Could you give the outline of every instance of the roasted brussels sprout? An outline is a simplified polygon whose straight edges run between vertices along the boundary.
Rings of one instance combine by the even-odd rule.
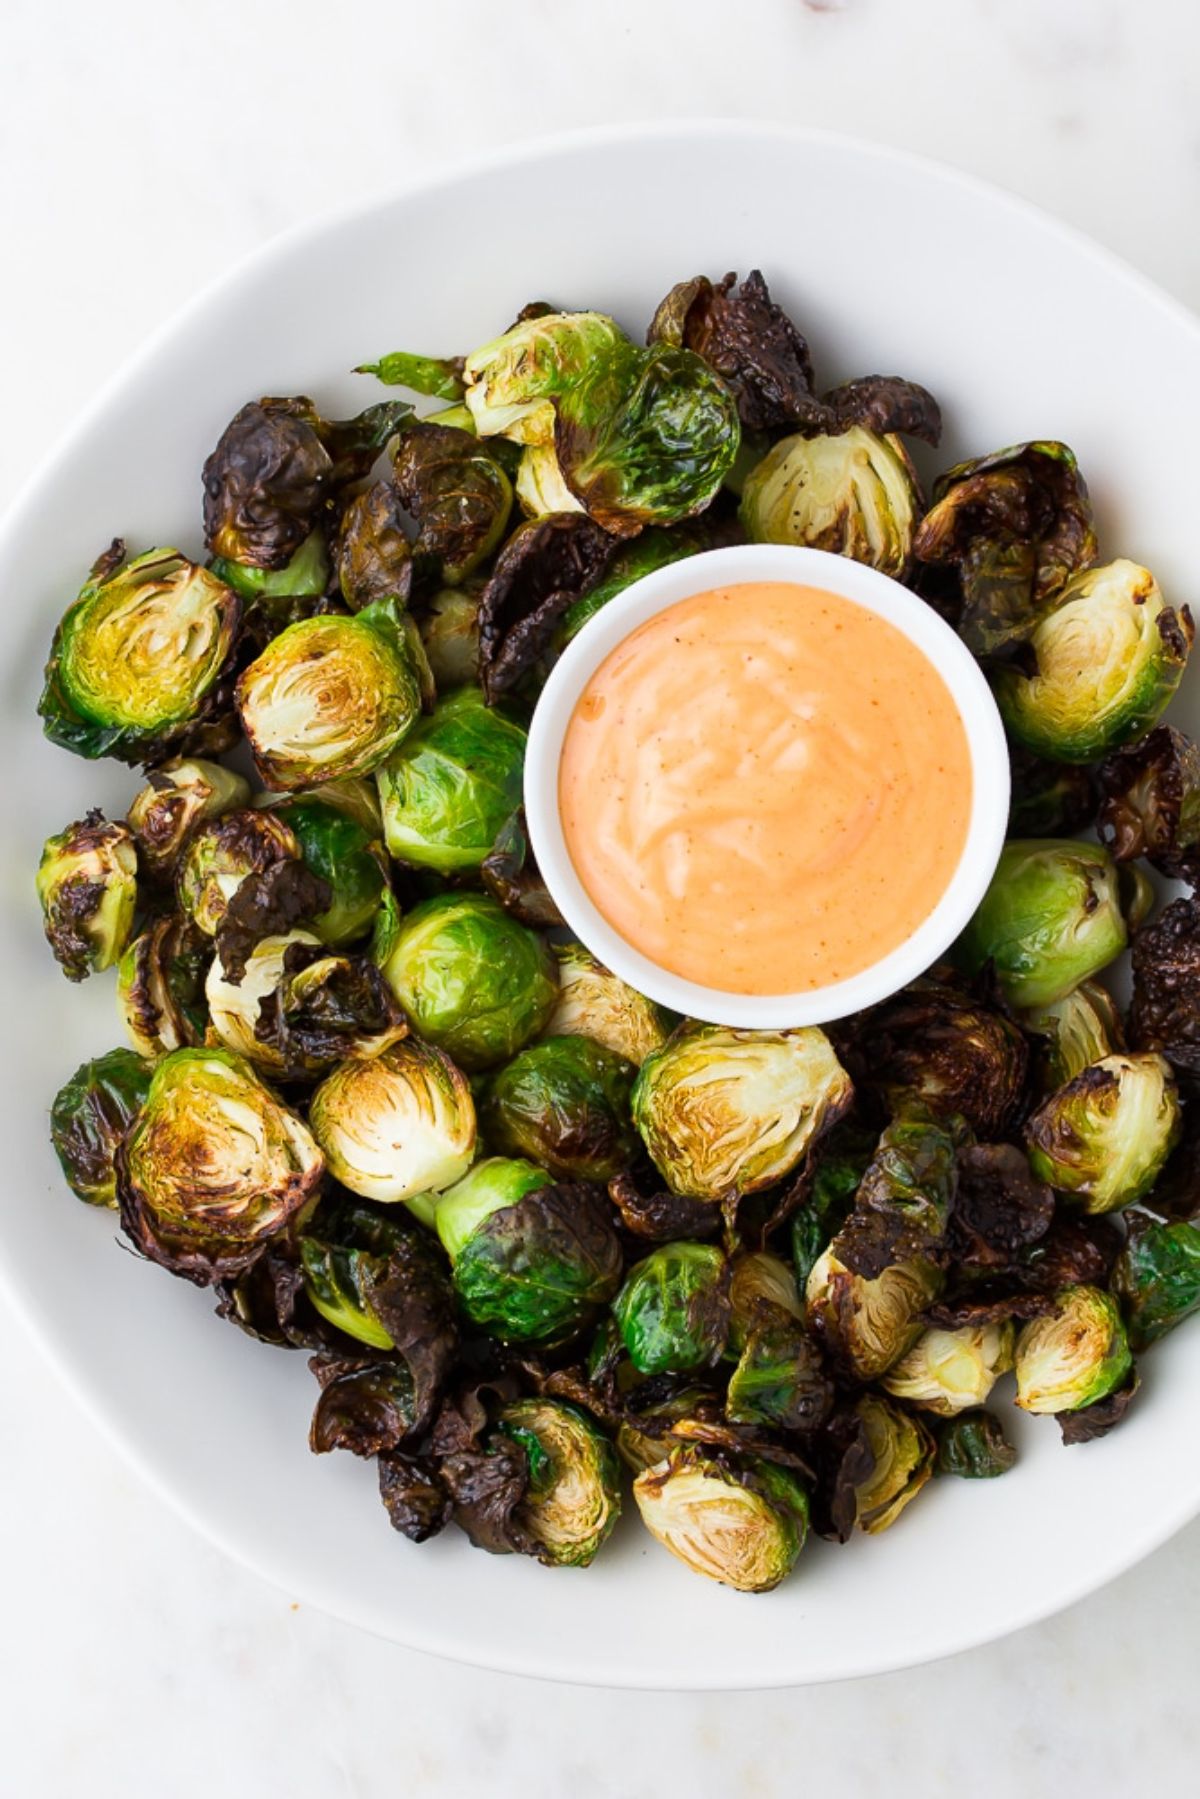
[[[597,371],[634,365],[639,353],[612,319],[602,313],[547,313],[524,321],[466,357],[463,370],[466,403],[481,436],[503,435],[521,443],[552,443],[554,438],[554,402],[576,389]]]
[[[625,1349],[636,1370],[644,1374],[687,1371],[715,1365],[724,1351],[730,1327],[729,1273],[725,1255],[713,1245],[681,1241],[664,1245],[632,1267],[613,1303],[613,1311]]]
[[[858,1275],[874,1281],[896,1264],[940,1258],[958,1183],[957,1151],[961,1138],[961,1120],[948,1120],[943,1124],[916,1109],[893,1118],[881,1135],[858,1189],[853,1209],[833,1242],[838,1259]]]
[[[243,406],[226,428],[203,469],[205,539],[212,555],[253,568],[279,571],[289,564],[341,489],[368,474],[379,453],[413,411],[406,403],[390,402],[375,406],[348,422],[322,420],[309,398],[266,398]]]
[[[509,916],[492,897],[477,894],[450,893],[423,902],[404,918],[383,971],[418,1033],[440,1047],[468,1072],[486,1069],[510,1058],[546,1025],[557,994],[555,963],[544,940]]]
[[[498,1428],[525,1451],[529,1469],[529,1482],[517,1512],[518,1520],[537,1544],[539,1558],[549,1565],[586,1566],[593,1560],[617,1521],[621,1508],[618,1460],[610,1442],[579,1409],[552,1399],[529,1398],[510,1403],[499,1413]]]
[[[246,880],[284,861],[300,860],[300,843],[287,821],[276,812],[245,808],[204,820],[194,828],[186,843],[177,869],[176,890],[181,909],[205,936],[215,937],[226,915],[230,902]]]
[[[677,527],[669,530],[658,527],[652,527],[621,547],[604,573],[567,607],[561,621],[561,640],[568,643],[607,603],[635,581],[662,567],[696,553],[706,546],[701,528]]]
[[[617,1430],[616,1447],[623,1462],[635,1475],[662,1462],[681,1448],[681,1439],[673,1434],[676,1426],[696,1420],[718,1420],[721,1414],[720,1403],[712,1389],[696,1384],[682,1385],[671,1377],[659,1377],[639,1382],[626,1396]]]
[[[957,1153],[958,1185],[946,1243],[951,1263],[969,1283],[975,1275],[1008,1274],[1028,1268],[1029,1257],[1042,1255],[1055,1218],[1055,1199],[1048,1185],[1034,1177],[1026,1157],[1013,1143],[965,1145]],[[1012,1306],[976,1316],[970,1312],[971,1286],[966,1289],[967,1316],[950,1320],[953,1324],[1003,1321]],[[1054,1279],[1052,1286],[1062,1285],[1061,1279]]]
[[[883,1376],[882,1385],[893,1396],[946,1418],[984,1403],[999,1376],[1012,1368],[1015,1334],[1011,1321],[949,1329],[934,1327],[924,1330],[913,1345]]]
[[[1096,562],[1097,544],[1087,488],[1071,450],[1061,442],[1043,441],[1021,444],[951,468],[935,484],[932,504],[916,531],[913,549],[918,561],[954,570],[961,593],[960,634],[977,655],[992,655],[1025,640],[1057,600],[1072,573]]]
[[[347,605],[355,612],[382,600],[407,601],[414,581],[413,546],[408,534],[406,510],[392,478],[374,481],[350,499],[342,513],[334,548],[339,590]]]
[[[56,1095],[51,1111],[51,1140],[65,1178],[74,1195],[91,1205],[117,1206],[114,1160],[117,1147],[146,1100],[152,1072],[133,1050],[116,1049],[84,1063]]]
[[[130,763],[159,759],[191,738],[199,749],[206,726],[220,739],[214,720],[225,702],[224,681],[229,674],[241,627],[242,602],[224,582],[171,549],[156,549],[125,563],[123,545],[118,539],[94,567],[90,577],[56,630],[38,710],[50,740],[86,758],[113,756]]]
[[[466,1080],[446,1055],[429,1045],[406,1039],[368,1059],[343,1062],[319,1086],[310,1107],[310,1125],[335,1177],[354,1193],[382,1202],[413,1201],[454,1186],[469,1170],[476,1140],[475,1106]],[[412,1208],[427,1222],[432,1222],[432,1201]]]
[[[553,1345],[570,1340],[593,1322],[600,1308],[613,1297],[620,1279],[621,1250],[602,1191],[582,1184],[556,1185],[546,1172],[525,1161],[491,1158],[479,1163],[438,1201],[435,1224],[453,1266],[453,1283],[461,1308],[470,1321],[503,1342]]]
[[[1133,993],[1128,1022],[1131,1042],[1139,1049],[1160,1051],[1175,1066],[1194,1073],[1200,1072],[1200,902],[1192,896],[1169,903],[1153,922],[1137,931],[1132,948]]]
[[[546,1029],[549,1036],[575,1035],[593,1040],[637,1067],[653,1052],[664,1047],[671,1023],[663,1010],[609,971],[580,944],[574,943],[554,947],[559,973],[559,991]]]
[[[1098,833],[1119,864],[1143,856],[1164,874],[1196,883],[1200,878],[1200,746],[1172,727],[1160,725],[1139,742],[1113,754],[1099,768],[1099,783],[1102,796],[1097,824]]]
[[[472,584],[462,587],[445,587],[438,590],[422,611],[418,624],[429,665],[439,691],[446,691],[478,682],[479,676],[479,621],[480,591]]]
[[[35,881],[46,939],[68,979],[76,982],[117,963],[131,937],[136,907],[138,861],[133,836],[125,823],[107,823],[100,811],[91,811],[81,820],[45,840]]]
[[[325,1167],[321,1152],[303,1122],[278,1101],[243,1059],[225,1050],[188,1048],[168,1054],[155,1067],[144,1106],[117,1153],[117,1188],[122,1227],[141,1254],[201,1286],[246,1270],[314,1199]]]
[[[1084,1285],[1065,1288],[1056,1297],[1053,1312],[1024,1324],[1018,1335],[1015,1349],[1016,1405],[1032,1413],[1072,1412],[1093,1405],[1121,1387],[1132,1366],[1128,1342],[1116,1300],[1098,1288]]]
[[[834,1389],[824,1369],[820,1349],[804,1327],[802,1305],[791,1268],[776,1256],[760,1253],[737,1255],[732,1264],[730,1283],[730,1348],[739,1356],[727,1389],[725,1416],[732,1423],[773,1426],[787,1430],[810,1431],[823,1424],[833,1407]]]
[[[332,615],[299,620],[282,631],[240,677],[237,686],[238,713],[265,784],[275,789],[292,790],[371,771],[388,757],[417,719],[422,704],[419,679],[409,642],[388,602],[378,601],[350,618]]]
[[[221,556],[214,557],[210,565],[212,571],[243,598],[271,618],[286,613],[288,601],[315,600],[324,595],[329,581],[330,563],[324,532],[316,527],[303,541],[287,562],[281,567],[266,568],[240,563]]]
[[[271,811],[294,833],[300,857],[311,872],[328,884],[333,898],[329,907],[309,921],[313,932],[325,945],[340,948],[368,934],[375,921],[389,880],[379,817],[364,806],[354,783],[328,785],[273,805]]]
[[[1044,1042],[1038,1062],[1043,1089],[1052,1090],[1063,1086],[1088,1067],[1103,1060],[1125,1046],[1120,1017],[1111,996],[1099,982],[1088,979],[1056,1001],[1026,1010],[1021,1017],[1024,1029]]]
[[[939,1475],[952,1475],[970,1479],[995,1478],[1011,1470],[1017,1459],[1015,1448],[1006,1440],[1001,1423],[986,1410],[964,1412],[949,1420],[939,1432],[934,1472]]]
[[[204,1041],[207,1013],[204,992],[205,971],[212,949],[209,939],[188,920],[172,914],[156,920],[128,946],[118,966],[117,999],[133,1048],[149,1061],[180,1048],[199,1045]]]
[[[229,977],[219,952],[210,965],[205,988],[214,1036],[266,1073],[282,1080],[314,1080],[336,1063],[371,1059],[407,1033],[407,1022],[375,964],[365,956],[332,955],[311,932],[299,930],[262,938],[250,952],[238,980]]]
[[[768,1251],[745,1251],[735,1255],[731,1263],[729,1284],[730,1322],[729,1342],[732,1350],[739,1354],[758,1318],[761,1305],[765,1304],[788,1313],[795,1319],[803,1320],[804,1310],[792,1268],[780,1257]]]
[[[548,1036],[523,1050],[488,1082],[480,1120],[488,1143],[505,1154],[530,1157],[561,1178],[603,1181],[630,1165],[640,1144],[630,1118],[629,1098],[635,1071],[622,1057],[585,1037]]]
[[[750,540],[807,546],[843,554],[899,577],[908,565],[919,501],[915,472],[899,439],[854,426],[835,436],[789,436],[775,444],[746,480],[738,516]]]
[[[1168,607],[1150,571],[1126,559],[1077,573],[1060,593],[1054,607],[1029,636],[1029,664],[1019,659],[995,669],[992,679],[997,702],[1011,737],[1037,754],[1069,763],[1088,763],[1138,738],[1155,724],[1178,685],[1194,638],[1189,609]]]
[[[879,1378],[911,1347],[921,1332],[920,1316],[940,1291],[941,1275],[930,1263],[916,1260],[887,1268],[873,1280],[855,1274],[839,1260],[834,1244],[820,1256],[810,1271],[806,1287],[806,1314],[810,1328],[827,1344],[833,1357],[856,1379],[865,1383]]]
[[[931,1477],[936,1449],[934,1437],[920,1420],[875,1395],[867,1394],[859,1398],[854,1411],[865,1427],[867,1441],[874,1460],[872,1471],[856,1488],[858,1527],[868,1534],[877,1534],[890,1527]]]
[[[392,480],[403,506],[418,528],[413,552],[419,563],[432,563],[443,583],[456,586],[493,552],[503,538],[512,503],[512,488],[505,472],[491,450],[472,433],[444,424],[421,422],[407,428],[397,448]]]
[[[1159,1054],[1115,1054],[1085,1068],[1050,1096],[1026,1124],[1025,1137],[1032,1171],[1055,1189],[1076,1199],[1087,1213],[1107,1213],[1137,1202],[1150,1191],[1182,1131],[1178,1092],[1169,1064]]]
[[[1021,1100],[1028,1059],[1026,1043],[1018,1027],[1000,1011],[985,1006],[951,985],[923,978],[870,1014],[861,1036],[861,1048],[871,1081],[879,1087],[893,1112],[917,1102],[940,1117],[962,1116],[984,1140],[1002,1135]]]
[[[785,312],[772,301],[762,273],[754,268],[740,285],[732,272],[716,283],[702,276],[676,284],[657,308],[647,334],[649,343],[663,342],[692,349],[722,376],[734,392],[743,426],[761,432],[811,424],[821,411],[813,393],[813,369],[806,341]]]
[[[1113,1287],[1120,1300],[1131,1347],[1139,1353],[1200,1309],[1200,1228],[1188,1221],[1163,1222],[1135,1215],[1130,1219],[1125,1243],[1114,1268]]]
[[[479,689],[469,686],[449,695],[408,734],[400,748],[377,772],[388,850],[400,861],[446,873],[480,866],[492,849],[498,833],[521,800],[526,734],[521,727],[485,704]]]
[[[250,797],[250,786],[240,775],[215,763],[197,759],[177,759],[150,770],[146,784],[135,797],[128,810],[127,821],[137,847],[139,869],[149,880],[168,883],[172,880],[187,836],[197,824],[246,805]]]
[[[1103,847],[1073,840],[1019,840],[1005,844],[991,886],[958,943],[959,960],[970,974],[990,963],[1008,1001],[1019,1007],[1048,1006],[1112,962],[1126,946],[1127,932],[1118,894],[1115,865]]]
[[[717,1201],[734,1189],[746,1194],[774,1184],[794,1168],[805,1150],[850,1104],[851,1083],[823,1032],[814,1028],[774,1031],[753,1031],[687,1023],[642,1063],[633,1092],[633,1118],[656,1165],[674,1190],[686,1196]]]
[[[774,1588],[793,1568],[808,1534],[808,1494],[793,1473],[757,1458],[738,1470],[696,1450],[685,1450],[638,1475],[632,1490],[643,1522],[654,1537],[695,1572],[744,1592],[765,1592]]]

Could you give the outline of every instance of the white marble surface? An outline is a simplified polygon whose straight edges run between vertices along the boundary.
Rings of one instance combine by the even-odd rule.
[[[672,0],[264,0],[106,0],[7,0],[0,12],[0,212],[5,429],[0,434],[0,494],[24,474],[69,414],[153,327],[229,261],[291,222],[490,145],[603,120],[725,113],[822,124],[933,154],[1026,193],[1121,251],[1187,301],[1200,305],[1200,12],[1182,0]],[[1110,1589],[1046,1625],[941,1666],[826,1690],[740,1696],[641,1696],[547,1687],[436,1663],[359,1635],[268,1589],[197,1540],[118,1462],[13,1323],[0,1317],[5,1396],[0,1452],[0,1588],[4,1621],[0,1713],[5,1793],[187,1799],[213,1791],[366,1799],[379,1795],[647,1796],[669,1790],[770,1799],[802,1790],[911,1796],[1154,1792],[1193,1785],[1200,1730],[1191,1696],[1199,1669],[1200,1523]]]

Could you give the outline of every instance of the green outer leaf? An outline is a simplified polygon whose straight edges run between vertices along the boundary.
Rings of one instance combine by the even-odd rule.
[[[312,873],[328,882],[334,893],[332,905],[308,926],[324,943],[336,949],[359,938],[371,929],[380,910],[387,879],[382,843],[360,821],[336,805],[313,794],[303,794],[275,808],[296,835],[304,861]]]
[[[116,1205],[116,1184],[113,1160],[116,1147],[145,1101],[150,1087],[152,1067],[131,1049],[118,1048],[82,1064],[57,1093],[50,1114],[51,1140],[67,1183],[77,1197],[89,1204],[112,1206]]]
[[[991,1479],[1006,1473],[1016,1464],[1017,1453],[1005,1437],[1001,1423],[987,1410],[971,1410],[950,1419],[939,1429],[935,1473],[971,1479]]]
[[[384,355],[377,361],[356,366],[354,372],[374,375],[382,384],[400,386],[412,392],[453,402],[461,399],[465,391],[456,360],[434,358],[400,351]]]
[[[396,754],[377,773],[388,850],[399,860],[445,873],[479,867],[491,850],[500,829],[521,801],[526,734],[518,725],[485,704],[477,688],[465,687],[447,696],[408,735]]]
[[[329,1322],[349,1336],[372,1347],[386,1350],[394,1348],[393,1339],[372,1312],[364,1288],[364,1275],[369,1268],[382,1269],[385,1264],[360,1249],[329,1245],[307,1236],[301,1239],[300,1250],[306,1292],[316,1310]]]
[[[1143,1223],[1138,1220],[1131,1229],[1113,1274],[1113,1287],[1121,1302],[1132,1349],[1142,1351],[1200,1309],[1200,1228],[1191,1222]]]
[[[715,1364],[724,1349],[728,1326],[728,1304],[724,1297],[727,1265],[722,1250],[707,1244],[678,1242],[661,1247],[632,1268],[613,1303],[613,1313],[631,1361],[641,1373],[681,1372]]]
[[[209,564],[210,570],[247,601],[289,598],[317,597],[324,593],[330,573],[329,557],[324,536],[320,529],[313,529],[283,569],[266,569],[238,563],[224,557],[214,557]]]
[[[561,1207],[548,1224],[545,1198],[571,1189],[534,1188],[524,1200],[491,1213],[466,1241],[453,1264],[453,1283],[460,1305],[472,1323],[505,1342],[554,1344],[566,1341],[590,1324],[600,1307],[612,1299],[620,1273],[619,1246],[611,1226],[600,1244],[594,1243],[588,1229],[577,1236],[563,1220]]]

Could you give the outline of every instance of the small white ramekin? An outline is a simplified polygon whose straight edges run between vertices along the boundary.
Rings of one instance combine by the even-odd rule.
[[[525,803],[530,840],[541,874],[571,931],[608,967],[644,995],[685,1016],[738,1027],[768,1029],[830,1022],[883,1000],[923,972],[947,950],[973,914],[991,879],[1005,836],[1011,773],[1003,728],[990,690],[978,664],[957,635],[929,605],[890,577],[847,558],[814,549],[752,543],[703,552],[650,573],[617,595],[581,630],[554,667],[538,701],[530,729],[525,772]],[[904,943],[855,976],[795,994],[746,995],[701,985],[674,974],[639,952],[605,919],[579,879],[566,846],[559,805],[559,770],[564,737],[583,689],[600,664],[636,628],[667,607],[705,591],[750,582],[789,582],[828,591],[870,610],[902,632],[938,671],[958,706],[968,741],[973,783],[972,803],[964,849],[950,882],[932,912]]]

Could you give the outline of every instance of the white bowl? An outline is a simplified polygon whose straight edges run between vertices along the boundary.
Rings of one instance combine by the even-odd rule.
[[[1003,727],[990,690],[978,664],[955,632],[921,598],[878,570],[826,551],[768,544],[744,544],[707,551],[651,572],[622,591],[585,625],[556,664],[538,700],[531,726],[525,778],[525,801],[530,840],[542,876],[571,930],[598,958],[639,991],[677,1013],[719,1024],[764,1029],[824,1024],[878,1003],[924,971],[948,949],[971,917],[990,882],[1005,837],[1011,773]],[[712,589],[752,581],[792,583],[838,594],[884,618],[914,644],[940,674],[958,709],[967,738],[973,784],[968,829],[958,864],[936,906],[909,938],[876,963],[851,977],[800,993],[760,996],[703,986],[667,970],[637,949],[605,918],[578,875],[566,843],[559,802],[559,772],[564,739],[581,693],[606,657],[646,620],[680,601]]]
[[[554,1570],[473,1550],[454,1532],[418,1549],[389,1531],[369,1468],[347,1455],[313,1459],[305,1441],[315,1387],[301,1356],[263,1349],[213,1317],[211,1297],[140,1263],[122,1247],[112,1216],[83,1209],[65,1189],[46,1139],[46,1107],[75,1062],[118,1041],[110,976],[73,989],[48,959],[34,903],[31,877],[42,838],[93,802],[123,810],[136,779],[113,763],[87,765],[45,742],[33,710],[50,632],[96,552],[119,530],[138,548],[166,540],[200,551],[200,465],[230,416],[251,395],[310,391],[331,413],[354,410],[378,390],[343,370],[396,346],[453,353],[488,337],[533,297],[610,309],[637,331],[668,286],[687,274],[759,265],[812,340],[823,383],[879,369],[927,382],[946,407],[947,438],[924,472],[1025,437],[1058,433],[1079,451],[1097,501],[1102,545],[1152,565],[1169,597],[1195,599],[1194,413],[1200,400],[1200,329],[1192,316],[1104,252],[1023,204],[947,170],[879,148],[767,126],[697,123],[594,134],[515,152],[283,238],[192,304],[87,408],[14,506],[0,537],[2,836],[6,1075],[0,1083],[0,1259],[5,1289],[82,1401],[154,1486],[213,1540],[290,1593],[406,1644],[509,1671],[638,1687],[763,1687],[875,1672],[972,1646],[1056,1610],[1128,1567],[1200,1510],[1200,1324],[1187,1325],[1145,1357],[1143,1394],[1127,1422],[1106,1441],[1063,1451],[1055,1424],[1003,1410],[1022,1459],[1001,1481],[933,1483],[892,1531],[836,1549],[811,1543],[789,1583],[763,1599],[736,1594],[694,1577],[629,1520],[589,1571]],[[1171,716],[1200,729],[1200,676],[1190,675]],[[42,1452],[63,1461],[61,1420],[53,1421]]]

